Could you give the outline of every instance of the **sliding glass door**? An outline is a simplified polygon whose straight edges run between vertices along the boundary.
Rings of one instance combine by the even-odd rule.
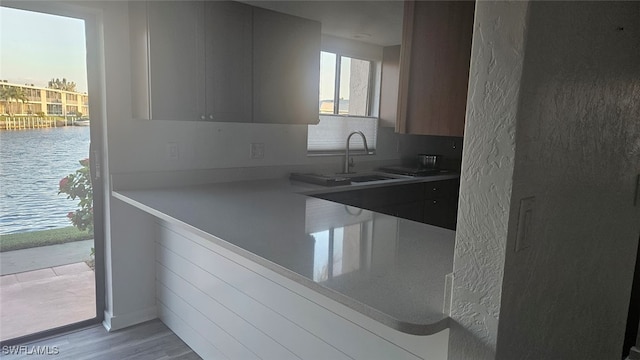
[[[25,2],[29,9],[11,7],[4,2],[0,9],[0,185],[0,340],[3,345],[20,342],[101,321],[103,308],[102,252],[103,216],[103,187],[99,169],[101,137],[98,117],[92,117],[95,110],[88,100],[94,96],[89,90],[87,69],[97,65],[88,63],[97,47],[96,25],[91,16],[75,16],[68,7],[59,13],[50,3]]]

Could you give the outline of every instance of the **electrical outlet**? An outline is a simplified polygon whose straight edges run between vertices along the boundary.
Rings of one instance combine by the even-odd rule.
[[[166,144],[166,156],[167,160],[177,160],[179,157],[179,148],[178,143],[172,142]]]
[[[265,147],[264,143],[251,143],[250,150],[250,158],[253,159],[263,159],[264,157]]]

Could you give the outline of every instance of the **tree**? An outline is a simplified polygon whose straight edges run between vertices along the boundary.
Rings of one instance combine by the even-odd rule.
[[[66,78],[64,78],[61,80],[58,78],[53,79],[53,77],[48,83],[48,88],[66,91],[75,92],[76,92],[76,83],[74,82],[68,82]]]
[[[4,102],[5,105],[4,106],[5,113],[10,113],[9,106],[9,92],[7,87],[3,85],[3,86],[0,87],[0,101]]]
[[[5,101],[5,109],[7,113],[11,115],[11,109],[10,102],[13,98],[15,101],[18,106],[21,101],[23,105],[29,100],[26,94],[23,89],[18,87],[12,86],[2,86],[0,89],[0,100]],[[17,112],[22,114],[23,110],[22,109],[17,106],[16,108],[21,110]]]

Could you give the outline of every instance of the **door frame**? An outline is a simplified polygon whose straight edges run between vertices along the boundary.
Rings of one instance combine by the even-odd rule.
[[[0,346],[8,346],[27,343],[68,332],[72,332],[93,325],[99,324],[104,320],[105,300],[105,238],[107,206],[105,201],[108,185],[107,168],[104,163],[106,151],[106,100],[104,55],[103,18],[101,9],[63,2],[53,1],[28,1],[4,0],[0,6],[11,8],[85,20],[86,61],[87,69],[88,92],[91,96],[90,105],[90,160],[92,176],[93,203],[94,217],[94,262],[96,311],[96,316],[93,318],[19,337],[0,341]]]

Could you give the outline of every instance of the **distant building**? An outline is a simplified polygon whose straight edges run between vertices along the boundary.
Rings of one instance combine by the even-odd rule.
[[[87,116],[89,113],[89,99],[87,94],[53,89],[28,85],[22,85],[4,82],[0,83],[1,88],[15,87],[21,89],[25,95],[27,100],[24,102],[14,99],[0,99],[0,114],[25,115],[36,114],[43,111],[45,115],[66,116],[72,116],[80,114]]]

